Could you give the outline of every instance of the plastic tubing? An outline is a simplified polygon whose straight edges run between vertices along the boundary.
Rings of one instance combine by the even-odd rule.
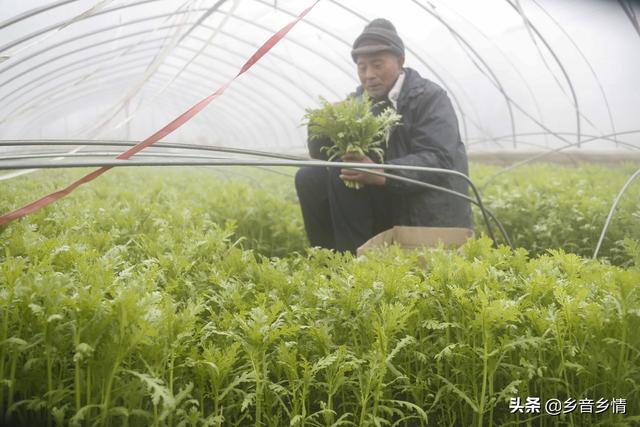
[[[318,167],[346,168],[378,175],[432,189],[445,192],[469,201],[477,205],[481,210],[489,236],[492,240],[495,247],[498,245],[489,220],[489,215],[482,202],[479,192],[469,177],[457,171],[438,168],[402,165],[376,164],[368,164],[364,169],[362,163],[348,162],[335,162],[308,160],[267,161],[263,160],[252,160],[224,159],[222,160],[192,161],[148,161],[112,160],[81,162],[65,162],[61,163],[41,162],[30,163],[20,162],[6,162],[0,163],[0,170],[32,169],[37,168],[71,168],[94,167],[149,166],[290,166],[299,167],[303,166]],[[367,169],[382,169],[420,171],[437,173],[460,177],[466,181],[472,189],[476,198],[475,200],[464,194],[439,186],[408,178],[382,172],[375,172]],[[498,226],[505,240],[514,252],[515,250],[505,230],[492,213],[492,217]]]

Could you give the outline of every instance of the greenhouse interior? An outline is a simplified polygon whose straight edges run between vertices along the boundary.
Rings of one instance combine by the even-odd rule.
[[[0,426],[640,426],[640,39],[640,3],[630,0],[371,0],[3,0],[0,9]]]

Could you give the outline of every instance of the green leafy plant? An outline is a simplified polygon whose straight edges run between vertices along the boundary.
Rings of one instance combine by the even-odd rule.
[[[269,195],[241,180],[222,188],[209,170],[116,170],[74,195],[0,230],[0,425],[23,426],[314,426],[537,425],[636,425],[640,409],[640,301],[640,252],[637,241],[627,238],[624,245],[632,264],[624,268],[555,249],[533,257],[524,249],[494,248],[487,238],[472,239],[457,251],[402,252],[396,246],[358,257],[317,249],[297,250],[299,224],[289,231],[280,224],[296,218],[292,200],[268,203]],[[564,399],[626,399],[626,413],[574,414],[510,413],[509,400],[531,396]],[[9,181],[1,203],[6,210],[33,197],[33,191],[69,180],[55,171]],[[281,200],[291,182],[267,182]],[[279,244],[291,250],[286,257],[271,256]]]
[[[561,249],[587,257],[592,256],[614,198],[627,179],[638,168],[637,164],[630,163],[621,165],[615,169],[591,164],[584,164],[579,167],[564,167],[547,164],[533,164],[513,170],[495,180],[483,190],[483,200],[486,206],[493,211],[507,229],[514,244],[530,251],[532,255],[542,255],[549,249]],[[605,259],[617,265],[631,265],[632,258],[625,249],[624,241],[625,237],[640,241],[640,185],[636,184],[630,187],[620,203],[607,232],[599,258]],[[485,178],[500,169],[486,165],[471,164],[471,178],[481,186]],[[474,221],[477,227],[483,231],[483,220],[477,209]]]
[[[309,137],[312,141],[316,141],[328,138],[332,144],[321,148],[327,153],[329,160],[342,156],[348,153],[356,153],[364,155],[374,155],[383,163],[384,150],[382,147],[386,142],[391,129],[401,122],[401,116],[391,107],[385,108],[380,114],[376,115],[372,112],[373,103],[367,95],[363,93],[362,97],[350,97],[343,101],[335,103],[331,103],[321,97],[322,107],[317,109],[307,109],[305,116],[308,122]],[[351,188],[361,188],[361,183],[346,181],[345,185]]]

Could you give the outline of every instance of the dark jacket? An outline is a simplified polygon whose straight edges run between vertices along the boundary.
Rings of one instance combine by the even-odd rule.
[[[410,68],[404,68],[405,78],[397,103],[397,110],[402,116],[402,124],[394,128],[385,151],[385,164],[421,166],[455,170],[468,176],[468,164],[465,147],[461,140],[456,114],[446,93],[441,87],[427,79],[421,77],[418,72]],[[449,227],[472,227],[470,203],[465,200],[438,190],[428,189],[412,184],[387,178],[387,186],[391,194],[393,225]],[[468,184],[462,178],[427,172],[386,170],[386,172],[448,188],[467,195]],[[319,149],[326,142],[308,142],[311,158],[326,160],[326,154]],[[363,88],[358,86],[355,95],[362,96]]]

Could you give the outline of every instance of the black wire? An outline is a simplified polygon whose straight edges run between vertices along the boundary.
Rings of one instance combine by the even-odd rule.
[[[357,170],[367,173],[380,174],[384,173],[362,169],[362,163],[313,161],[303,160],[289,160],[285,162],[225,159],[217,161],[147,161],[113,160],[82,162],[63,162],[59,163],[43,162],[30,163],[22,162],[6,162],[0,163],[0,170],[32,169],[39,168],[70,168],[93,167],[150,166],[284,166],[338,167]],[[388,178],[410,183],[427,188],[448,193],[476,204],[481,210],[489,236],[492,240],[495,247],[498,246],[487,211],[482,202],[479,192],[469,177],[459,172],[445,169],[416,166],[381,164],[367,164],[367,168],[379,169],[406,170],[437,173],[461,177],[471,186],[477,201],[463,194],[447,188],[392,174],[383,174]],[[492,217],[498,226],[505,240],[514,252],[515,250],[505,230],[492,213]],[[279,155],[270,154],[271,158]],[[176,144],[167,144],[175,147]],[[241,150],[246,151],[255,152],[251,150]]]
[[[152,147],[172,148],[176,148],[188,150],[196,150],[233,153],[292,160],[307,160],[303,157],[283,154],[278,154],[262,151],[237,148],[219,146],[175,143],[168,143],[156,142]],[[47,146],[51,145],[58,146],[72,146],[79,145],[102,146],[121,146],[125,147],[137,145],[140,141],[105,140],[101,141],[89,140],[75,140],[71,141],[51,140],[42,139],[44,140],[0,140],[0,146]]]

